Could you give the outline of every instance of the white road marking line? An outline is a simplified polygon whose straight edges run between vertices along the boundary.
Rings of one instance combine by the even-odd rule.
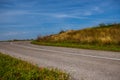
[[[105,57],[99,56],[88,55],[75,53],[65,52],[53,50],[43,49],[30,47],[21,45],[13,44],[11,41],[10,45],[13,45],[26,48],[38,50],[46,51],[53,52],[62,53],[74,55],[78,55],[83,56],[96,58],[104,59],[115,60],[120,61],[120,59],[116,58]]]

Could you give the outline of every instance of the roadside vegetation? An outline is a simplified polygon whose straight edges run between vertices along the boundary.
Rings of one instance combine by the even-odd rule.
[[[62,31],[57,34],[55,34],[47,36],[42,36],[44,37],[39,36],[36,40],[32,41],[33,44],[45,45],[52,46],[60,46],[69,47],[80,48],[89,49],[104,50],[116,51],[120,51],[120,23],[117,23],[113,24],[99,24],[98,26],[84,29],[80,30],[74,30]]]
[[[7,55],[0,53],[0,80],[69,80],[69,75],[57,69],[51,69],[39,67],[32,65],[24,61],[19,60],[15,58],[13,58]]]

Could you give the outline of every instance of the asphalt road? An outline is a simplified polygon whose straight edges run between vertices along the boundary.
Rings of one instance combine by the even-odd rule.
[[[0,52],[11,55],[12,56],[19,58],[23,60],[25,60],[42,67],[50,67],[57,68],[63,70],[64,70],[69,73],[70,73],[72,77],[76,80],[120,80],[120,52],[101,51],[91,50],[79,49],[67,48],[57,47],[45,46],[41,46],[30,44],[30,42],[25,41],[23,42],[0,42]]]

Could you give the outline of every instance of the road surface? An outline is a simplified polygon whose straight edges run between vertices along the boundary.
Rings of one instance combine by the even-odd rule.
[[[21,58],[19,59],[25,60],[42,67],[51,67],[60,69],[65,71],[71,74],[71,75],[74,79],[75,80],[120,80],[120,52],[101,51],[91,50],[79,49],[67,48],[57,47],[45,46],[41,46],[30,44],[30,42],[26,41],[22,41],[20,42],[0,42],[0,52],[7,54],[8,54],[17,58]]]

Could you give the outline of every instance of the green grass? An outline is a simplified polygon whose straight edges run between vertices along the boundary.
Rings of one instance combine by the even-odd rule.
[[[17,59],[4,54],[1,54],[0,52],[0,80],[69,80],[69,75],[64,72],[57,69],[51,69],[39,67],[32,65],[27,62],[20,60]]]
[[[95,45],[91,44],[85,44],[77,43],[63,42],[45,42],[41,41],[43,42],[33,41],[30,43],[40,45],[52,46],[65,47],[77,48],[88,49],[101,50],[111,51],[115,51],[119,52],[120,50],[120,46],[116,45],[101,45],[93,44]]]

